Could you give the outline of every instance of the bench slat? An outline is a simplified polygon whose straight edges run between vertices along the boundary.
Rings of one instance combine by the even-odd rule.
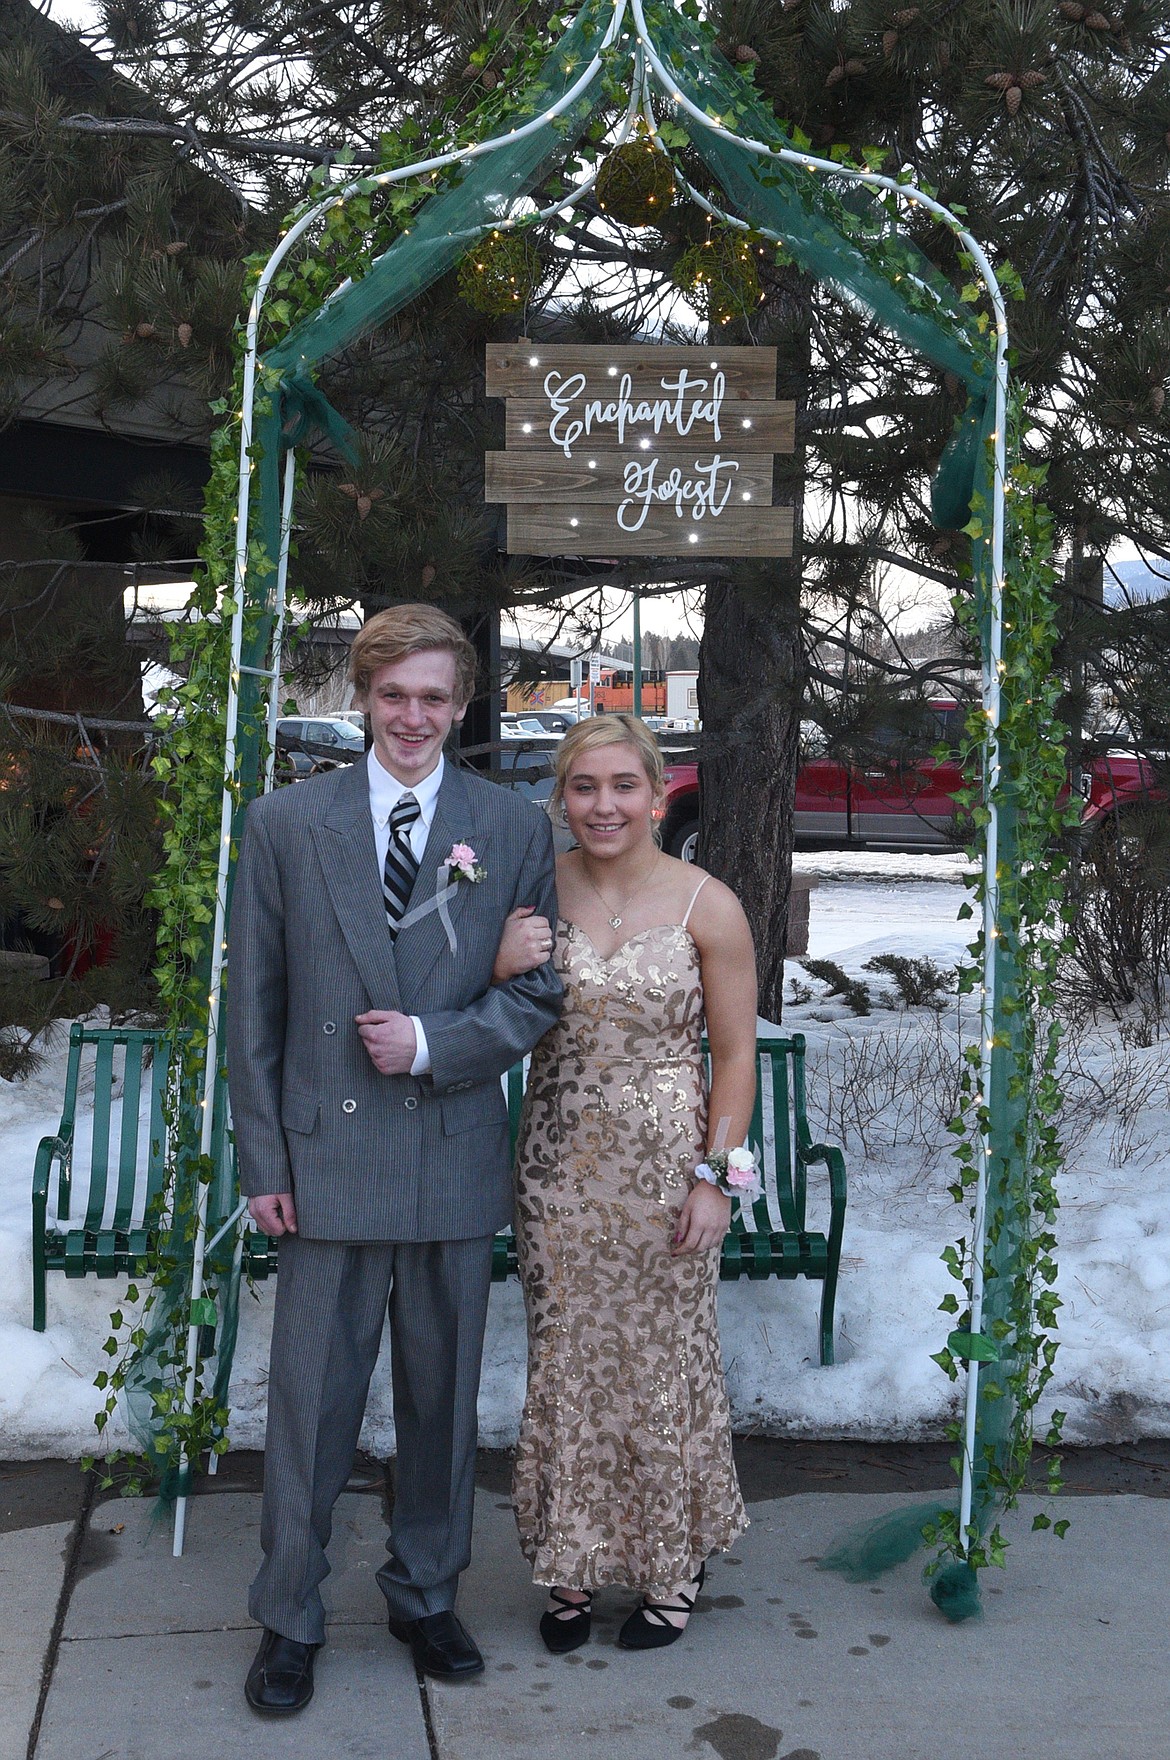
[[[86,1210],[86,1226],[91,1230],[99,1229],[104,1214],[109,1166],[109,1143],[114,1066],[113,1059],[115,1043],[111,1038],[96,1041],[94,1077],[95,1083],[90,1169],[90,1182]]]
[[[140,1123],[139,1117],[142,1077],[143,1049],[127,1045],[125,1052],[121,1125],[115,1208],[113,1218],[113,1229],[126,1231],[132,1219],[139,1154]]]

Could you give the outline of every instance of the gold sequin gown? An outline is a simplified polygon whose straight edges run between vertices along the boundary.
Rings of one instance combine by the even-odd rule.
[[[538,1583],[590,1589],[618,1583],[662,1599],[694,1576],[702,1559],[728,1547],[748,1524],[734,1466],[717,1320],[718,1248],[672,1258],[671,1242],[706,1132],[706,1081],[701,1049],[703,1001],[697,950],[684,922],[632,934],[608,959],[599,955],[582,929],[561,920],[553,958],[565,987],[564,1013],[532,1054],[517,1160],[517,1238],[528,1325],[529,1381],[514,1472],[514,1503],[522,1548]]]

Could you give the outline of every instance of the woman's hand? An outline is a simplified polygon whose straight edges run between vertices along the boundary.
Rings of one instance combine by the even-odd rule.
[[[551,955],[553,944],[552,929],[547,919],[534,913],[535,907],[525,906],[514,911],[507,917],[492,973],[493,984],[502,984],[545,963]]]
[[[697,1181],[683,1204],[672,1246],[672,1256],[705,1250],[721,1244],[730,1224],[732,1201],[728,1196],[706,1181]]]

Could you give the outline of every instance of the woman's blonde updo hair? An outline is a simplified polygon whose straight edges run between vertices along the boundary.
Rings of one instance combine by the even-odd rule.
[[[554,814],[560,810],[572,765],[585,753],[606,746],[624,744],[633,748],[650,782],[655,796],[660,796],[664,787],[664,762],[658,743],[640,719],[626,713],[614,713],[589,718],[572,726],[559,743],[555,759],[555,784],[550,804]]]

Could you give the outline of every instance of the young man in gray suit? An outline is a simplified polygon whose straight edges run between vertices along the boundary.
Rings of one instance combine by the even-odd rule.
[[[389,1557],[378,1574],[393,1632],[427,1672],[446,1678],[480,1672],[483,1658],[453,1611],[459,1576],[470,1558],[478,1386],[493,1234],[509,1221],[512,1205],[508,1121],[500,1074],[531,1049],[558,1016],[562,988],[550,964],[496,986],[492,968],[507,916],[528,907],[547,951],[555,918],[553,847],[548,817],[522,798],[444,763],[443,744],[472,697],[476,657],[458,625],[433,607],[409,604],[374,615],[352,643],[351,677],[374,736],[366,761],[278,791],[250,804],[233,894],[228,995],[228,1070],[242,1191],[259,1228],[281,1239],[269,1384],[261,1567],[250,1592],[250,1613],[266,1630],[245,1689],[250,1706],[271,1715],[299,1711],[313,1696],[313,1657],[326,1636],[321,1595],[333,1506],[349,1476],[388,1306],[397,1457]]]

